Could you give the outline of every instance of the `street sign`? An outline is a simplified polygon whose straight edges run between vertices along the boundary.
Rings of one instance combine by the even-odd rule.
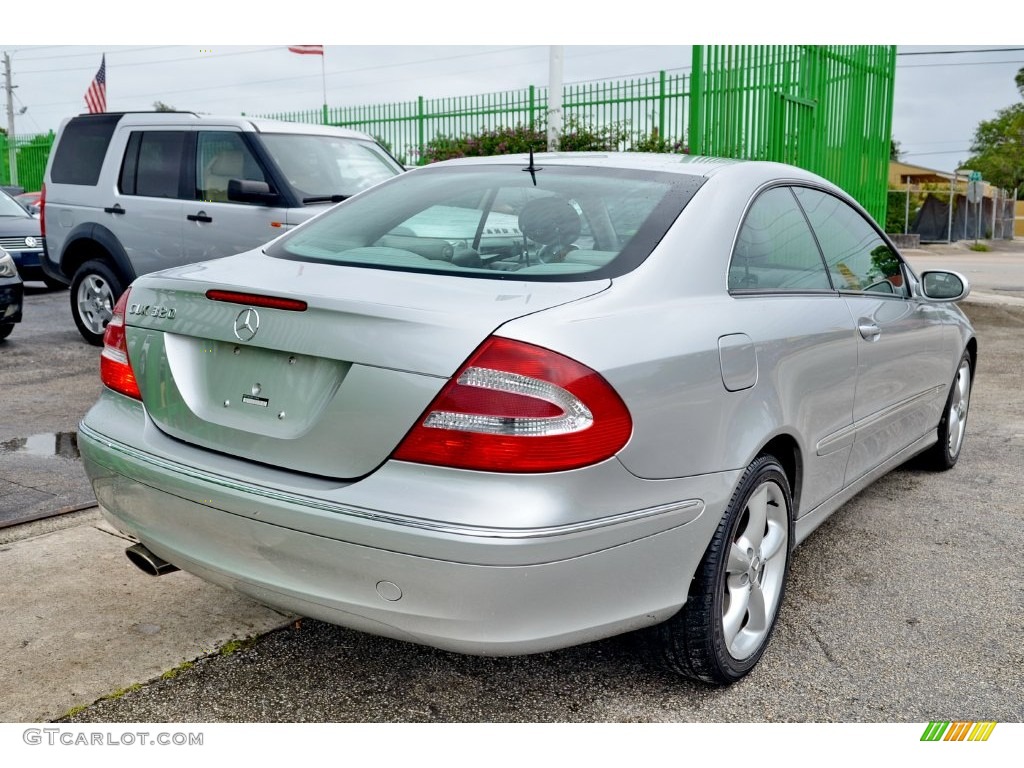
[[[974,204],[980,203],[982,201],[984,190],[984,185],[982,181],[978,180],[972,180],[968,183],[967,192],[967,199],[969,203]]]
[[[978,182],[982,180],[982,176],[981,172],[975,171],[971,171],[969,175],[969,182]]]

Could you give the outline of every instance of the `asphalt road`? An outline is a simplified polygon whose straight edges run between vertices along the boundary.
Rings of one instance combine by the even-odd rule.
[[[99,395],[102,386],[99,379],[99,350],[83,342],[72,320],[68,291],[48,291],[42,283],[28,282],[25,287],[24,319],[0,346],[0,402],[2,409],[0,420],[0,526],[71,507],[96,503],[78,457],[76,439],[78,422]]]
[[[796,550],[788,590],[771,647],[755,671],[737,685],[721,691],[678,680],[644,658],[640,637],[626,636],[553,653],[506,659],[466,657],[374,637],[312,621],[254,639],[231,653],[200,658],[195,665],[118,698],[97,702],[67,722],[923,722],[934,720],[1024,722],[1024,580],[1020,576],[1020,555],[1024,548],[1021,458],[1024,453],[1024,351],[1024,308],[969,303],[964,306],[978,329],[981,359],[974,390],[967,440],[958,466],[937,475],[904,466],[853,499]],[[24,322],[0,349],[0,385],[4,408],[0,445],[33,435],[70,433],[98,393],[97,350],[82,343],[70,320],[66,292],[30,294]],[[32,454],[0,451],[0,483],[50,494],[62,483],[77,488],[84,477],[74,456],[35,456],[35,465],[12,465]]]

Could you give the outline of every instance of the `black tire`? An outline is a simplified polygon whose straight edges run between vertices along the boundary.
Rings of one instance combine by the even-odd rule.
[[[973,375],[970,355],[965,352],[958,365],[943,411],[938,427],[938,442],[922,454],[920,464],[926,469],[933,471],[945,471],[951,469],[957,463],[966,435],[966,429]]]
[[[754,668],[767,647],[783,598],[790,565],[794,529],[790,485],[782,467],[774,457],[762,454],[746,469],[693,580],[687,602],[678,614],[652,631],[656,652],[670,669],[686,677],[715,685],[729,685],[741,679]],[[763,522],[760,538],[757,533],[759,517]]]
[[[81,265],[75,274],[71,284],[70,299],[72,314],[77,327],[85,340],[95,346],[101,346],[106,325],[112,316],[113,308],[124,289],[124,283],[120,277],[105,260],[89,260]]]
[[[14,329],[14,324],[12,323],[0,325],[0,341],[2,341],[8,337]]]

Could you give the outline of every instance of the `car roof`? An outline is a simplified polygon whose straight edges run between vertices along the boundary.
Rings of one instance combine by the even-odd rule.
[[[539,167],[546,163],[550,165],[642,170],[708,178],[721,174],[746,176],[751,178],[805,180],[830,185],[827,181],[809,171],[785,164],[765,161],[734,159],[675,153],[619,152],[546,152],[533,154],[533,164]],[[499,164],[529,166],[531,154],[517,154],[453,159],[432,164],[424,167],[490,165]]]
[[[88,120],[119,115],[123,123],[140,126],[201,126],[205,125],[234,127],[259,133],[296,134],[333,136],[366,140],[373,140],[369,134],[351,129],[333,126],[308,123],[292,122],[242,116],[200,114],[192,112],[148,112],[132,112],[89,114],[80,114],[70,119],[75,120]]]

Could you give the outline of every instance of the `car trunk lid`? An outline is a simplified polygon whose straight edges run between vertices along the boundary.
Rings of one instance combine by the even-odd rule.
[[[132,287],[126,318],[129,356],[149,414],[161,430],[183,441],[231,455],[321,476],[350,479],[368,474],[388,457],[456,368],[498,327],[512,319],[603,291],[609,281],[545,283],[479,279],[288,261],[251,254],[178,268],[140,279]],[[305,309],[265,306],[259,297],[305,303]],[[217,290],[251,295],[213,301]]]

